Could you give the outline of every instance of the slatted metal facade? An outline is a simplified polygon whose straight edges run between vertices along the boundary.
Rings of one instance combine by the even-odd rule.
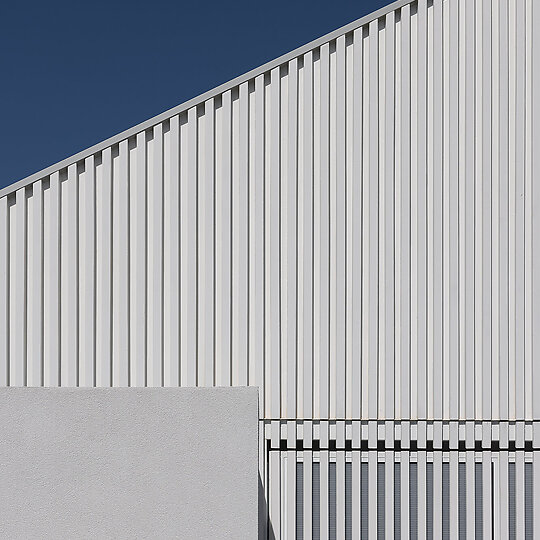
[[[468,531],[481,528],[473,514],[479,504],[491,516],[489,494],[507,487],[510,458],[516,465],[515,530],[540,538],[540,517],[523,514],[529,492],[540,502],[539,484],[523,473],[529,465],[540,476],[540,184],[540,35],[540,4],[533,0],[402,0],[60,163],[0,191],[0,384],[16,386],[201,386],[254,385],[260,387],[261,477],[267,498],[261,505],[261,537],[298,538],[300,524],[288,517],[296,511],[296,478],[303,478],[302,508],[305,539],[317,528],[322,538],[357,538],[363,530],[376,539],[384,521],[387,539],[401,522],[401,537],[407,539],[414,511],[420,539],[425,538],[426,511],[437,539],[449,526],[452,539],[463,517]],[[467,500],[483,499],[458,513],[458,461],[465,463]],[[314,453],[318,454],[320,523],[312,522]],[[335,452],[335,515],[328,512],[329,452]],[[376,508],[378,471],[383,471],[386,499],[383,519]],[[418,499],[411,503],[409,458],[416,452]],[[395,470],[400,470],[400,520],[396,520],[392,498]],[[426,505],[426,454],[433,452],[430,511]],[[360,464],[367,466],[369,498],[360,496]],[[507,538],[508,504],[500,503],[501,537]],[[482,463],[482,490],[475,492],[475,462]],[[342,489],[350,462],[351,501]],[[484,539],[495,533],[490,520],[481,522]],[[368,504],[368,522],[358,517]],[[440,487],[449,478],[449,492]]]

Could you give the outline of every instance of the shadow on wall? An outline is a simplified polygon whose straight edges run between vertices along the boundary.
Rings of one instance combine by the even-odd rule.
[[[263,486],[260,476],[258,474],[258,527],[259,535],[258,533],[259,540],[276,540],[276,536],[269,519],[267,521],[268,511],[268,507]]]

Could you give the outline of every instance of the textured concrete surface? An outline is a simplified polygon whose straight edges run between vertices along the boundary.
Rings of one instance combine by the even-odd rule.
[[[257,538],[258,459],[257,390],[252,388],[109,388],[105,389],[1,388],[0,393],[0,423],[2,430],[0,441],[0,537],[14,539],[146,538],[247,539]]]

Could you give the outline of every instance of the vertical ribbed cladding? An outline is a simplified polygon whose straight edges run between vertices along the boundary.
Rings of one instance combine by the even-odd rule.
[[[532,418],[536,313],[535,189],[532,181],[535,162],[534,92],[537,82],[532,31],[536,12],[530,2],[423,0],[407,4],[145,130],[66,167],[2,199],[3,367],[5,384],[120,385],[261,385],[261,414],[267,418]]]

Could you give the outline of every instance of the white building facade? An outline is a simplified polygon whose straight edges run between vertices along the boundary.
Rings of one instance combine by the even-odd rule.
[[[0,386],[259,386],[261,495],[259,519],[260,539],[540,539],[540,100],[540,3],[535,0],[402,0],[0,191]]]

